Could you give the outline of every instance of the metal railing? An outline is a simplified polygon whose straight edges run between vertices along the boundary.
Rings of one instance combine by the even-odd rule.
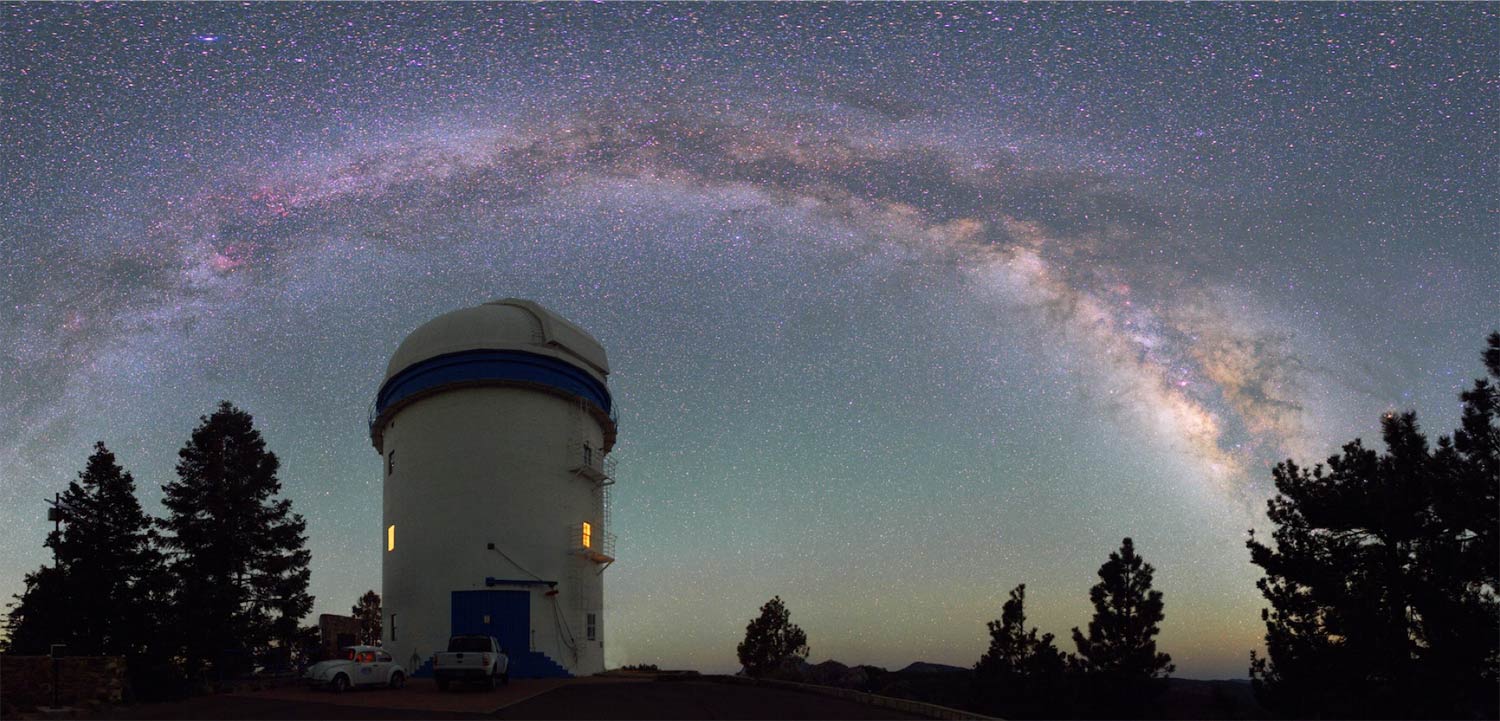
[[[600,488],[601,516],[601,522],[603,527],[607,529],[612,527],[612,503],[611,484],[606,484]]]
[[[615,558],[616,546],[616,534],[605,530],[601,535],[601,545],[600,549],[604,555],[612,559]]]
[[[575,440],[570,443],[568,453],[570,460],[568,466],[569,471],[598,483],[611,484],[618,464],[615,458],[606,454],[600,448],[595,448],[583,441]]]

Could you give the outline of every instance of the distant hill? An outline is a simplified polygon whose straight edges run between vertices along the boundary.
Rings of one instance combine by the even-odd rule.
[[[863,690],[871,684],[871,673],[884,673],[883,669],[865,666],[850,667],[834,660],[828,660],[815,665],[804,665],[801,671],[803,682]]]
[[[896,672],[899,673],[944,673],[967,672],[972,669],[943,664],[918,661],[912,663]]]
[[[967,708],[972,700],[973,669],[945,664],[918,661],[896,671],[865,665],[848,666],[833,659],[811,665],[799,658],[788,679],[821,685],[847,688],[888,696],[904,698],[956,708]],[[1165,692],[1154,703],[1150,716],[1162,719],[1270,719],[1269,712],[1256,702],[1248,679],[1220,680],[1204,680],[1169,678]]]
[[[847,665],[831,658],[813,665],[798,657],[773,674],[772,678],[857,690],[879,695],[903,698],[954,708],[972,708],[975,698],[973,669],[921,660],[894,671],[870,665]],[[1248,679],[1201,680],[1172,677],[1168,679],[1165,691],[1153,703],[1148,716],[1166,720],[1193,719],[1271,719],[1269,712],[1256,701]]]
[[[1189,679],[1170,678],[1166,693],[1158,700],[1156,715],[1164,719],[1260,719],[1271,718],[1270,713],[1257,702],[1248,679],[1220,680],[1209,681]]]

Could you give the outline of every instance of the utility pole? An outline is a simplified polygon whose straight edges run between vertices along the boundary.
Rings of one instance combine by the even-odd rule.
[[[54,498],[47,502],[51,505],[48,510],[48,520],[53,521],[55,525],[55,532],[60,535],[60,525],[63,519],[63,506],[60,499],[60,493],[55,493]],[[53,545],[54,557],[54,570],[59,567],[57,546]]]
[[[61,574],[60,563],[58,555],[58,546],[60,542],[60,531],[61,523],[66,517],[66,512],[74,510],[61,501],[60,493],[55,493],[54,498],[47,502],[51,505],[48,509],[48,520],[54,522],[54,527],[59,543],[53,543],[54,561],[54,570]],[[65,653],[66,645],[58,643],[52,643],[50,649],[52,672],[52,709],[60,708],[60,659]]]
[[[61,658],[65,653],[65,645],[55,643],[50,646],[50,656],[52,668],[52,708],[56,709],[60,708],[60,675],[59,671]]]

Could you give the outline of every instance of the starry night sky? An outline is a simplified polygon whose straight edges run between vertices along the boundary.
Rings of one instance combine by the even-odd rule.
[[[1272,462],[1321,459],[1355,436],[1376,439],[1380,413],[1414,408],[1433,434],[1455,427],[1459,390],[1480,374],[1482,335],[1500,325],[1500,236],[1496,227],[1497,11],[1487,4],[1129,5],[3,5],[2,6],[3,195],[0,199],[0,597],[19,591],[22,573],[44,563],[45,505],[103,439],[134,474],[153,513],[188,431],[223,398],[250,410],[283,464],[284,493],[308,519],[316,612],[346,612],[362,590],[379,587],[381,469],[364,424],[387,358],[406,333],[437,313],[508,295],[537,300],[587,328],[608,348],[622,424],[614,518],[621,559],[606,572],[608,662],[734,670],[734,647],[761,602],[779,593],[809,636],[813,658],[899,667],[916,660],[972,665],[1009,588],[1028,583],[1029,621],[1061,637],[1088,620],[1087,590],[1099,565],[1127,534],[1155,567],[1167,614],[1160,642],[1186,677],[1241,677],[1263,631],[1244,532],[1261,527]]]

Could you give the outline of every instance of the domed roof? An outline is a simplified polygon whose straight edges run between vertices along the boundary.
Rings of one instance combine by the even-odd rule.
[[[430,358],[469,350],[517,350],[562,360],[585,371],[603,383],[609,371],[606,355],[603,346],[583,329],[533,301],[507,298],[446,313],[420,326],[406,337],[391,357],[385,377],[386,382],[405,369]]]

